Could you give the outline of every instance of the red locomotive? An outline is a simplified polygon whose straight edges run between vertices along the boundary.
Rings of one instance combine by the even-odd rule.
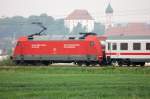
[[[68,39],[62,40],[49,40],[47,36],[43,35],[41,35],[41,31],[42,33],[46,28],[39,24],[40,25],[43,27],[43,30],[42,30],[38,33],[24,37],[19,38],[19,39],[14,50],[14,52],[12,58],[14,62],[19,63],[39,63],[39,62],[47,65],[53,63],[70,63],[72,62],[79,65],[85,64],[86,65],[90,65],[101,64],[103,59],[103,54],[102,45],[100,44],[100,40],[96,35],[95,33],[81,33],[81,35],[83,35],[76,39],[73,37],[69,37]],[[45,36],[45,40],[40,38],[44,38]]]
[[[102,47],[100,43],[99,44],[99,40],[96,36],[92,35],[89,35],[84,38],[85,39],[71,40],[37,40],[31,39],[33,40],[28,39],[28,37],[21,37],[18,41],[15,49],[13,55],[13,59],[16,63],[23,62],[41,62],[45,64],[53,63],[68,62],[73,62],[77,64],[84,64],[88,65],[98,63],[96,64],[100,64],[102,61],[103,55],[102,51]]]

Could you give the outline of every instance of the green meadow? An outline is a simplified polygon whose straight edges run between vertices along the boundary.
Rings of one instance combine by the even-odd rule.
[[[37,66],[1,66],[0,69],[0,99],[149,99],[150,97],[150,68],[148,67],[94,67],[84,67],[62,66],[50,66],[46,67],[42,66],[35,67]]]

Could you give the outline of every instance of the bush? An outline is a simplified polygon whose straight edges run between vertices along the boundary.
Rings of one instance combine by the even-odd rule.
[[[15,62],[14,64],[13,61],[9,58],[5,59],[0,61],[0,66],[15,66]]]

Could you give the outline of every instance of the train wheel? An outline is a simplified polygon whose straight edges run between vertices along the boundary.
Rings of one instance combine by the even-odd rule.
[[[86,66],[90,66],[90,63],[88,62],[85,63]]]
[[[134,62],[132,62],[132,66],[135,67],[138,65]]]
[[[94,67],[98,64],[95,63],[90,64]]]
[[[48,66],[49,64],[49,62],[45,61],[46,62],[42,62],[42,63],[44,66]]]
[[[127,65],[128,67],[132,64],[128,62]]]
[[[123,66],[123,63],[120,61],[118,61],[118,65],[121,66]]]
[[[82,62],[78,62],[77,64],[78,66],[82,66],[84,64]]]
[[[145,62],[141,62],[140,65],[140,66],[144,67],[142,66],[145,66]]]

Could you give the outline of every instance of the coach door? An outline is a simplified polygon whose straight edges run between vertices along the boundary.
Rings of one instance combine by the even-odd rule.
[[[117,58],[118,58],[120,54],[119,51],[118,47],[119,49],[119,44],[115,42],[112,42],[111,47],[111,54],[112,56],[110,57]]]
[[[105,53],[107,62],[110,63],[111,61],[111,42],[107,41],[106,42]]]
[[[118,58],[120,56],[120,52],[119,47],[120,49],[119,45],[120,45],[118,42],[114,41],[115,42],[110,41],[108,42],[107,42],[106,55],[110,57],[111,58]]]

